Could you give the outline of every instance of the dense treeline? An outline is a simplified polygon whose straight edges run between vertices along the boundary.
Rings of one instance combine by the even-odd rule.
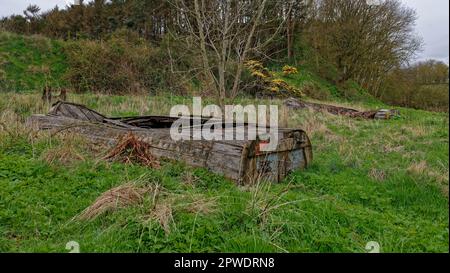
[[[350,1],[334,0],[317,1],[313,11],[313,17],[309,34],[309,39],[317,50],[320,57],[331,63],[336,70],[334,80],[340,83],[353,79],[363,87],[370,90],[374,95],[378,95],[384,76],[392,69],[410,59],[421,46],[421,41],[415,36],[413,29],[416,18],[415,11],[402,5],[401,1],[385,1],[379,5],[367,5],[365,1],[352,0]]]
[[[449,105],[449,66],[445,63],[433,60],[420,62],[413,65],[396,68],[389,72],[382,86],[381,98],[392,104],[410,107],[443,111],[448,111]]]
[[[141,37],[154,43],[160,42],[168,34],[179,35],[186,34],[189,30],[184,18],[192,16],[189,12],[183,10],[178,6],[179,0],[95,0],[87,2],[82,0],[80,5],[72,5],[62,9],[57,6],[49,11],[41,11],[37,5],[29,5],[24,11],[24,15],[14,15],[2,19],[2,25],[5,30],[22,34],[42,34],[51,38],[74,39],[86,38],[91,39],[103,39],[118,30],[124,28],[134,31]],[[281,21],[289,21],[282,33],[286,35],[286,44],[288,39],[291,50],[293,46],[293,36],[301,20],[305,18],[306,8],[306,0],[284,1],[267,1],[262,19],[258,39],[266,39],[274,28],[279,26]],[[246,10],[238,15],[242,17],[238,20],[240,24],[250,24],[251,15],[259,4],[260,0],[242,0],[238,1],[229,1],[232,8],[240,2],[245,2]],[[205,1],[206,8],[218,8],[215,4],[227,1]],[[188,7],[193,6],[193,1],[188,1]]]
[[[423,85],[442,84],[448,84],[449,80],[449,66],[441,61],[431,60],[419,62],[404,69],[416,83]]]
[[[375,5],[365,0],[288,0],[284,1],[262,0],[96,0],[61,8],[56,7],[48,11],[41,11],[37,5],[29,5],[22,15],[13,15],[1,20],[1,28],[7,31],[23,34],[40,34],[52,38],[68,40],[70,45],[66,50],[70,67],[66,76],[69,82],[79,91],[91,90],[116,93],[123,92],[135,92],[163,87],[169,88],[174,92],[186,93],[194,88],[208,92],[221,99],[234,97],[247,87],[244,62],[255,59],[271,64],[289,63],[309,70],[339,87],[343,96],[347,94],[346,90],[355,83],[370,92],[373,96],[394,102],[399,101],[393,97],[403,96],[397,89],[386,84],[400,70],[414,55],[421,46],[421,41],[414,35],[415,11],[406,7],[398,0],[386,0]],[[93,65],[92,58],[97,59]]]

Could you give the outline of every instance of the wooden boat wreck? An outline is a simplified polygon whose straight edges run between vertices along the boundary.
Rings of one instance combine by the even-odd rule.
[[[158,158],[182,161],[191,166],[205,168],[215,173],[220,174],[241,184],[249,184],[261,179],[277,182],[281,182],[290,172],[303,169],[310,165],[312,160],[312,145],[307,135],[303,130],[295,129],[278,129],[278,143],[275,150],[268,152],[263,152],[261,147],[267,143],[261,139],[251,140],[214,141],[200,140],[183,140],[175,141],[171,138],[170,131],[171,126],[179,118],[163,116],[149,116],[114,118],[109,118],[82,105],[58,101],[46,115],[32,115],[29,119],[30,125],[38,129],[60,131],[70,130],[80,134],[93,141],[105,143],[112,146],[116,144],[119,139],[126,134],[133,133],[139,140],[149,144],[151,153]],[[250,125],[245,123],[244,128]],[[203,118],[201,122],[207,122]]]
[[[322,111],[327,112],[333,115],[337,115],[344,116],[352,118],[356,118],[378,120],[388,120],[394,117],[400,116],[400,112],[395,109],[384,109],[369,111],[364,112],[349,108],[336,106],[332,105],[321,104],[303,101],[299,100],[295,98],[290,98],[284,101],[284,105],[293,110],[311,109],[318,112]]]

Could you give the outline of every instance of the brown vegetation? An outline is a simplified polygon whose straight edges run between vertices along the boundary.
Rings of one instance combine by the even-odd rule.
[[[43,88],[42,97],[42,101],[45,103],[52,104],[53,102],[62,101],[67,101],[67,89],[65,88],[60,88],[59,94],[58,95],[54,95],[53,90],[50,86],[46,86]]]
[[[116,160],[124,163],[131,164],[136,163],[156,169],[160,168],[160,164],[158,160],[154,157],[150,151],[150,146],[146,143],[137,139],[135,135],[131,133],[128,133],[121,138],[118,143],[105,157],[105,159],[110,160]]]
[[[109,190],[96,199],[92,205],[87,208],[79,215],[75,218],[82,220],[90,220],[94,219],[104,213],[107,212],[113,211],[117,209],[142,202],[145,195],[151,192],[155,193],[160,190],[158,186],[154,186],[140,187],[132,183],[129,183]]]
[[[392,104],[422,109],[442,111],[448,111],[449,105],[449,87],[448,82],[449,72],[449,68],[447,64],[440,62],[430,60],[425,62],[421,62],[407,67],[398,67],[389,72],[386,80],[382,86],[381,98],[385,101]]]

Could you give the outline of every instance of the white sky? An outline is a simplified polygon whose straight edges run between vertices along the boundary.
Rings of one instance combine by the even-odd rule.
[[[423,52],[418,55],[419,59],[428,59],[430,58],[445,61],[448,65],[449,61],[449,0],[401,0],[407,5],[417,10],[418,19],[416,29],[417,33],[423,38],[425,44]]]
[[[423,38],[425,44],[423,52],[420,53],[418,57],[419,60],[427,59],[431,58],[441,60],[449,64],[449,0],[401,0],[406,5],[416,9],[419,18],[417,23],[416,30],[419,35]],[[37,4],[43,10],[47,10],[52,8],[56,5],[63,7],[75,0],[0,0],[0,16],[7,16],[13,14],[22,14],[22,11],[30,4]]]

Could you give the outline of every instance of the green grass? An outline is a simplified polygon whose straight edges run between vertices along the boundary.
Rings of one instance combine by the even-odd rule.
[[[23,36],[5,32],[0,32],[0,91],[9,91],[24,92],[38,90],[47,84],[56,88],[65,85],[63,75],[66,69],[65,56],[62,51],[63,41],[53,40],[40,36]]]
[[[82,252],[364,252],[368,241],[380,242],[382,252],[449,252],[448,192],[449,156],[448,115],[401,108],[402,117],[387,121],[356,120],[319,113],[290,111],[287,115],[288,126],[307,130],[314,147],[314,163],[308,170],[294,173],[281,184],[264,184],[243,187],[202,169],[193,169],[178,162],[163,162],[160,170],[103,161],[104,151],[73,135],[50,136],[32,131],[23,124],[32,113],[46,113],[48,107],[40,103],[39,95],[32,91],[48,84],[56,87],[64,85],[63,75],[66,68],[63,43],[36,36],[26,37],[0,32],[0,91],[14,91],[28,94],[0,93],[0,252],[66,252],[66,242],[78,241]],[[112,117],[169,113],[171,106],[178,104],[192,105],[191,98],[174,96],[166,97],[109,96],[92,94],[80,95],[71,94],[69,100],[84,104]],[[73,219],[105,191],[131,181],[161,186],[166,193],[156,201],[148,195],[142,203],[104,214],[91,222]],[[299,74],[286,77],[276,74],[300,89],[312,84],[315,98],[363,110],[387,108],[357,86],[350,84],[350,92],[343,97],[342,90],[317,76],[305,67],[299,67]],[[242,98],[237,103],[279,104],[283,102]],[[205,98],[203,105],[216,102]],[[43,66],[51,70],[47,73],[41,72]],[[158,212],[167,218],[153,217]]]
[[[321,113],[301,112],[289,112],[289,126],[307,129],[314,147],[314,163],[307,171],[295,172],[281,184],[263,184],[243,187],[202,169],[194,169],[177,162],[162,162],[161,170],[101,161],[102,151],[80,139],[72,136],[51,137],[46,134],[35,134],[23,125],[24,119],[32,113],[45,113],[47,108],[38,102],[38,95],[2,94],[0,98],[0,252],[67,252],[65,244],[73,240],[78,242],[82,252],[364,252],[368,241],[380,242],[382,252],[449,252],[448,174],[449,170],[448,115],[401,108],[402,117],[387,121],[355,120]],[[191,99],[179,97],[124,97],[87,94],[70,96],[70,100],[85,104],[107,115],[168,114],[171,106],[180,103],[192,104]],[[104,192],[116,186],[136,180],[149,185],[159,184],[167,194],[155,201],[149,195],[142,203],[104,214],[91,222],[73,219]],[[168,233],[154,215],[157,205],[169,208]],[[212,204],[207,210],[186,208],[204,202]],[[360,103],[353,106],[360,109],[369,109],[372,105]],[[65,151],[71,160],[61,160]],[[260,103],[252,100],[241,100],[242,103]]]

